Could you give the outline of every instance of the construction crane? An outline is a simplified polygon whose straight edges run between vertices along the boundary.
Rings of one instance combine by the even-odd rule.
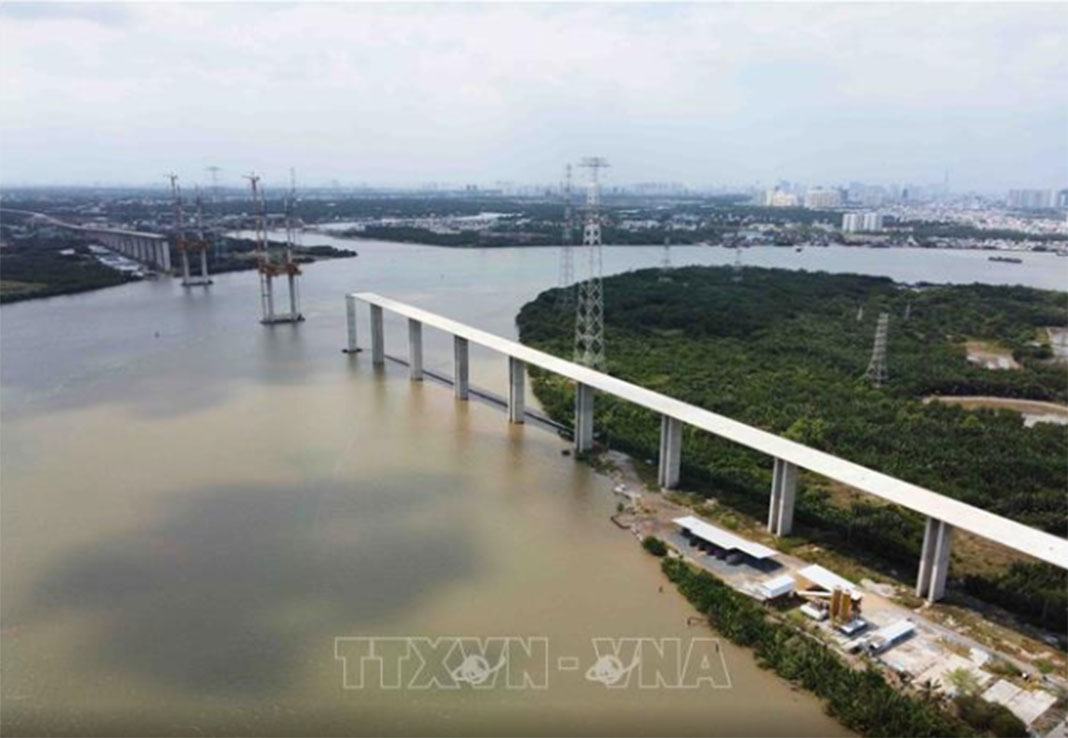
[[[257,269],[259,274],[262,316],[261,323],[265,324],[294,323],[305,320],[300,312],[296,286],[296,278],[301,272],[292,255],[293,246],[289,233],[291,227],[290,206],[287,204],[287,241],[280,254],[278,249],[271,246],[267,237],[266,218],[263,194],[258,174],[252,173],[244,177],[250,181],[254,212]],[[275,311],[273,279],[284,275],[288,278],[290,309],[288,313],[279,313]]]

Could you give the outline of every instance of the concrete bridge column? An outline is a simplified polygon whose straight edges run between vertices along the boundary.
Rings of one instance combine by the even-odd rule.
[[[916,592],[917,596],[923,597],[929,602],[937,601],[944,596],[948,571],[952,541],[953,527],[944,521],[928,518],[926,525],[917,579]]]
[[[777,536],[788,535],[792,529],[792,524],[796,494],[798,469],[795,465],[781,459],[774,459],[772,487],[767,530]]]
[[[674,418],[664,415],[662,417],[660,439],[658,477],[659,486],[664,489],[671,489],[676,487],[679,480],[681,457],[682,425],[680,421]]]
[[[346,353],[356,353],[360,351],[357,344],[357,299],[352,295],[346,295],[347,342],[346,348],[342,351]]]
[[[508,357],[509,371],[509,392],[508,399],[509,421],[513,423],[523,423],[525,407],[525,363],[513,357]]]
[[[594,389],[579,382],[576,386],[575,400],[574,445],[576,452],[584,452],[589,450],[593,447],[594,397]]]
[[[372,363],[375,365],[383,365],[385,361],[384,345],[383,311],[381,306],[375,305],[370,305],[371,341],[372,339]]]
[[[172,266],[171,264],[169,243],[164,239],[159,241],[159,247],[161,256],[160,263],[163,270],[170,273]]]
[[[410,377],[411,381],[422,381],[423,377],[423,353],[422,330],[422,323],[414,319],[408,319],[409,335],[409,361]]]
[[[460,400],[467,400],[469,396],[469,345],[468,340],[459,336],[454,336],[454,396]]]

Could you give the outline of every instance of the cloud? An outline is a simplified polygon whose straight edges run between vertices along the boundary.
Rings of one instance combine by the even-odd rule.
[[[937,144],[973,178],[1006,177],[1003,154],[995,167],[986,163],[988,139],[970,149],[948,135],[962,116],[994,120],[1022,180],[1064,180],[1063,162],[1049,162],[1049,143],[1032,140],[1062,122],[1068,127],[1068,24],[1059,7],[1042,5],[798,4],[671,5],[453,5],[301,4],[57,5],[44,12],[9,3],[0,17],[0,133],[7,179],[143,180],[173,159],[219,163],[232,171],[295,165],[313,177],[380,182],[555,180],[562,161],[598,151],[617,161],[616,174],[630,181],[658,177],[704,182],[781,176],[819,178],[847,171],[857,152],[833,149],[835,141],[881,147],[903,177],[943,171],[944,161],[931,164],[929,151]],[[759,145],[763,142],[817,148],[819,158]],[[881,173],[857,169],[853,177],[879,180]],[[777,171],[789,159],[802,171]]]

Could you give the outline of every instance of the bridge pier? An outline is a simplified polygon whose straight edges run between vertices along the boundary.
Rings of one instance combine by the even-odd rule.
[[[411,381],[422,381],[423,377],[423,353],[422,330],[422,323],[414,319],[408,319],[409,337],[409,372]]]
[[[574,448],[577,453],[588,451],[593,447],[594,397],[594,388],[577,382],[575,394]]]
[[[509,422],[514,423],[523,423],[525,408],[525,363],[513,357],[508,357],[509,373],[509,389],[508,400]]]
[[[172,267],[171,262],[169,245],[165,239],[159,241],[158,246],[160,254],[160,260],[159,262],[162,270],[169,273]]]
[[[953,528],[949,523],[932,518],[927,518],[922,549],[917,578],[916,595],[925,598],[930,604],[944,597],[949,565]]]
[[[384,365],[385,361],[384,344],[383,311],[381,306],[371,304],[370,309],[371,337],[372,343],[372,365]]]
[[[360,351],[357,344],[357,303],[356,298],[352,295],[346,295],[347,346],[343,351],[346,353],[356,353]]]
[[[792,529],[792,524],[796,494],[798,469],[795,465],[779,458],[774,458],[773,477],[767,529],[776,536],[788,535]]]
[[[658,484],[663,489],[674,489],[678,484],[680,472],[681,458],[682,425],[680,421],[663,414],[661,425],[658,473]]]
[[[467,400],[469,396],[469,344],[468,340],[459,336],[453,336],[454,350],[454,396],[460,400]]]

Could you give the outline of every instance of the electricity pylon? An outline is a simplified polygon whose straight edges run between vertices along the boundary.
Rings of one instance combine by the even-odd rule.
[[[872,354],[871,359],[866,372],[866,376],[875,387],[881,387],[886,383],[888,378],[887,374],[886,357],[888,331],[889,313],[882,311],[878,319]]]
[[[564,210],[562,232],[562,244],[560,252],[559,279],[559,307],[565,311],[571,309],[575,290],[573,286],[574,280],[573,240],[574,224],[572,196],[572,164],[567,164],[565,172],[565,183],[563,187]]]
[[[577,292],[574,355],[575,361],[595,369],[605,369],[605,357],[603,314],[604,308],[602,278],[602,247],[599,170],[608,166],[607,160],[599,157],[586,157],[579,165],[589,170],[582,245],[587,254],[587,276],[578,286]]]

